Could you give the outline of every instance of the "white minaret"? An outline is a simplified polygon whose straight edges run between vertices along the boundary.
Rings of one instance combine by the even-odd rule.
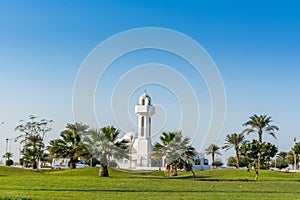
[[[151,97],[145,92],[140,96],[139,100],[139,104],[135,107],[135,113],[138,117],[138,123],[137,154],[137,166],[144,167],[151,167],[151,158],[150,158],[153,147],[151,141],[151,117],[155,112],[155,107],[151,105]]]

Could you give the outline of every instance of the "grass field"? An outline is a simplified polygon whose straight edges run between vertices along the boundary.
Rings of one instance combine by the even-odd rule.
[[[271,171],[261,171],[259,180],[254,182],[254,172],[248,172],[245,170],[218,170],[200,171],[196,173],[196,180],[193,179],[190,173],[180,172],[178,177],[174,178],[169,178],[162,172],[126,172],[114,169],[110,169],[110,178],[104,178],[98,177],[98,168],[91,168],[71,170],[43,170],[39,173],[32,170],[7,167],[0,167],[0,199],[103,199],[174,199],[260,199],[300,199],[300,173],[286,173]]]

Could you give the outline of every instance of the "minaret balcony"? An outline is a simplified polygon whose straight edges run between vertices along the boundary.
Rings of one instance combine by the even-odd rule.
[[[135,112],[137,115],[150,116],[154,114],[155,112],[155,107],[153,106],[141,106],[137,105],[139,106],[135,106]]]

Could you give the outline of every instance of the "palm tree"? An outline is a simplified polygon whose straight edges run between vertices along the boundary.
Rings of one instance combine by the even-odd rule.
[[[30,159],[24,159],[30,162],[28,163],[31,163],[33,167],[33,169],[37,169],[38,171],[38,164],[42,155],[43,151],[42,148],[44,148],[44,145],[43,140],[40,135],[30,135],[26,137],[26,141],[27,141],[24,147],[24,156],[30,157]]]
[[[81,140],[81,136],[87,131],[88,127],[88,126],[81,123],[77,123],[73,124],[67,124],[66,128],[68,128],[66,130],[62,131],[60,135],[63,138],[50,141],[50,143],[49,150],[50,154],[56,158],[69,158],[70,160],[67,166],[71,169],[75,169],[76,167],[76,163],[78,162],[78,158],[81,157],[86,159],[90,159],[91,155],[86,148]]]
[[[22,159],[27,161],[32,160],[33,168],[35,168],[38,170],[37,165],[40,161],[40,158],[44,150],[44,143],[43,143],[45,135],[53,129],[50,126],[53,121],[54,120],[49,120],[43,119],[38,121],[36,116],[30,115],[28,121],[21,120],[21,122],[15,129],[15,131],[20,131],[22,135],[16,136],[15,141],[21,140],[20,141],[20,143],[24,145],[22,151],[25,155],[28,148],[33,148],[34,150],[29,153],[27,153],[34,157],[31,159]],[[36,155],[31,155],[32,153],[36,153]]]
[[[267,115],[261,115],[259,116],[255,114],[249,118],[251,119],[249,120],[242,125],[245,126],[249,126],[251,127],[246,129],[242,132],[248,134],[255,132],[258,133],[258,140],[261,144],[262,142],[262,134],[265,132],[269,134],[276,139],[275,131],[278,131],[279,129],[278,127],[270,124],[272,122],[271,117],[267,117]]]
[[[13,157],[13,153],[9,152],[6,152],[3,156],[3,158],[7,158],[5,159],[9,160]]]
[[[226,137],[225,142],[226,140],[224,147],[223,145],[222,149],[228,150],[232,148],[234,148],[236,155],[236,168],[239,168],[239,146],[245,142],[245,137],[242,133],[238,134],[239,133],[235,133],[231,134],[228,134]]]
[[[206,155],[212,155],[212,165],[214,169],[215,167],[215,155],[221,155],[220,151],[219,153],[220,146],[219,148],[216,144],[212,144],[208,146],[209,147],[205,149],[206,153]]]
[[[25,167],[29,167],[31,163],[33,168],[33,169],[37,169],[36,166],[36,158],[35,156],[37,152],[36,153],[36,149],[30,148],[29,149],[25,149],[27,150],[22,152],[23,155],[21,159],[20,160],[23,164]]]
[[[168,162],[167,167],[168,172],[169,170],[170,176],[176,176],[177,174],[177,170],[178,166],[181,166],[183,157],[187,164],[189,161],[193,160],[193,156],[195,155],[195,150],[192,146],[188,145],[190,142],[190,138],[187,137],[183,138],[182,133],[179,131],[175,132],[164,132],[160,138],[160,142],[158,142],[154,145],[154,149],[152,154],[152,158],[157,159],[164,159],[164,156]]]
[[[262,135],[265,131],[267,133],[276,139],[275,131],[278,131],[279,129],[278,127],[270,124],[272,122],[271,117],[267,117],[267,115],[261,115],[259,116],[255,114],[249,118],[251,119],[249,120],[242,125],[245,126],[250,126],[250,128],[247,128],[242,132],[247,134],[254,133],[258,133],[258,140],[261,144],[262,142]],[[260,155],[261,153],[259,152],[258,164],[258,168],[260,168]]]
[[[296,163],[295,161],[293,165],[295,164],[297,165],[293,168],[296,170],[300,169],[299,168],[299,162],[300,148],[300,142],[298,142],[292,147],[292,151],[294,155],[294,160],[296,156]]]
[[[126,157],[127,159],[128,155],[128,147],[129,141],[124,139],[120,139],[118,138],[120,133],[121,132],[114,127],[112,126],[107,126],[102,128],[99,130],[93,129],[88,133],[84,139],[84,143],[89,151],[92,153],[95,158],[100,160],[100,165],[99,176],[105,177],[109,177],[108,170],[109,165],[110,167],[111,159],[113,158],[117,160]]]

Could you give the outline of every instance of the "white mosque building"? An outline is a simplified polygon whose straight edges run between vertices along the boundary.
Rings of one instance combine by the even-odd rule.
[[[164,168],[166,164],[163,160],[155,160],[151,159],[151,154],[153,150],[153,146],[151,140],[151,129],[152,125],[151,118],[155,113],[155,108],[151,102],[151,97],[145,92],[140,96],[139,100],[138,105],[135,106],[135,113],[138,117],[138,133],[130,132],[124,135],[122,139],[126,139],[130,142],[129,159],[123,159],[118,161],[118,167],[122,168],[135,169],[155,169]],[[199,164],[194,166],[195,169],[202,170],[210,169],[207,158],[206,160],[203,155],[199,154],[196,159]]]

